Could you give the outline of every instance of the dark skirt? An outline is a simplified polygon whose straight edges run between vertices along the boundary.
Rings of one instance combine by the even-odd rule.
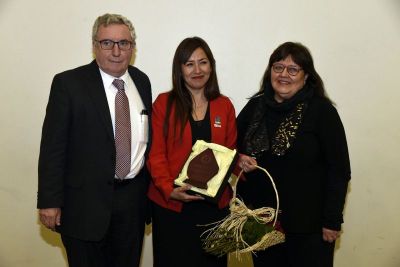
[[[205,201],[194,201],[189,203],[184,204],[182,212],[178,213],[168,209],[163,208],[153,203],[153,225],[152,227],[154,267],[185,267],[189,266],[196,267],[227,267],[227,257],[216,257],[205,253],[202,247],[201,234],[211,227],[200,226],[221,220],[229,214],[229,208],[220,209],[214,204],[209,203]]]

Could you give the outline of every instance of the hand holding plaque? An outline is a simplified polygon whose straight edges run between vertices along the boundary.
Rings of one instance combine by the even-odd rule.
[[[183,167],[181,172],[175,180],[175,186],[182,186],[189,183],[192,187],[187,193],[197,194],[203,196],[204,198],[213,202],[217,202],[225,187],[238,157],[238,153],[236,151],[214,143],[208,143],[200,140],[195,143],[192,149],[192,151]]]

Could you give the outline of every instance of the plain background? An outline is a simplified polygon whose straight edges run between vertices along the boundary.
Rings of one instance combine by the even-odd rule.
[[[299,41],[309,47],[314,57],[316,68],[324,80],[329,95],[334,101],[344,123],[349,145],[352,169],[352,179],[347,198],[343,235],[338,244],[335,259],[335,267],[371,266],[400,267],[400,193],[400,167],[398,153],[400,149],[399,99],[400,95],[400,2],[396,0],[292,0],[269,1],[265,0],[199,0],[132,0],[128,1],[76,0],[63,1],[45,0],[0,0],[0,102],[1,129],[0,180],[0,267],[30,266],[35,267],[67,266],[65,256],[58,235],[42,227],[38,222],[36,206],[38,152],[42,125],[52,77],[58,72],[88,63],[92,60],[91,45],[91,28],[96,17],[107,12],[124,14],[134,23],[137,33],[137,49],[135,65],[150,76],[154,97],[170,88],[172,57],[179,42],[186,37],[198,35],[209,43],[217,62],[217,72],[222,92],[231,97],[238,113],[244,105],[247,97],[257,91],[270,54],[280,44],[286,41]],[[148,228],[142,266],[152,266],[151,233]],[[245,261],[230,266],[252,266]]]

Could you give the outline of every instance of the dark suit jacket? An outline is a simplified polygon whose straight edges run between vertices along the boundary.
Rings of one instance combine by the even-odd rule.
[[[103,237],[109,224],[112,204],[116,154],[112,123],[104,87],[98,66],[94,60],[89,64],[56,75],[53,80],[50,95],[43,126],[40,150],[39,166],[38,209],[62,207],[61,224],[58,230],[63,234],[84,240],[96,241]],[[150,117],[152,99],[150,82],[147,76],[135,67],[129,66],[128,71],[134,82]]]

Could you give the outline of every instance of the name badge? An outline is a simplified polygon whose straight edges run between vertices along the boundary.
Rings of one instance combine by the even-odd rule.
[[[223,127],[221,125],[221,117],[220,116],[216,116],[214,122],[214,127],[219,128]]]

